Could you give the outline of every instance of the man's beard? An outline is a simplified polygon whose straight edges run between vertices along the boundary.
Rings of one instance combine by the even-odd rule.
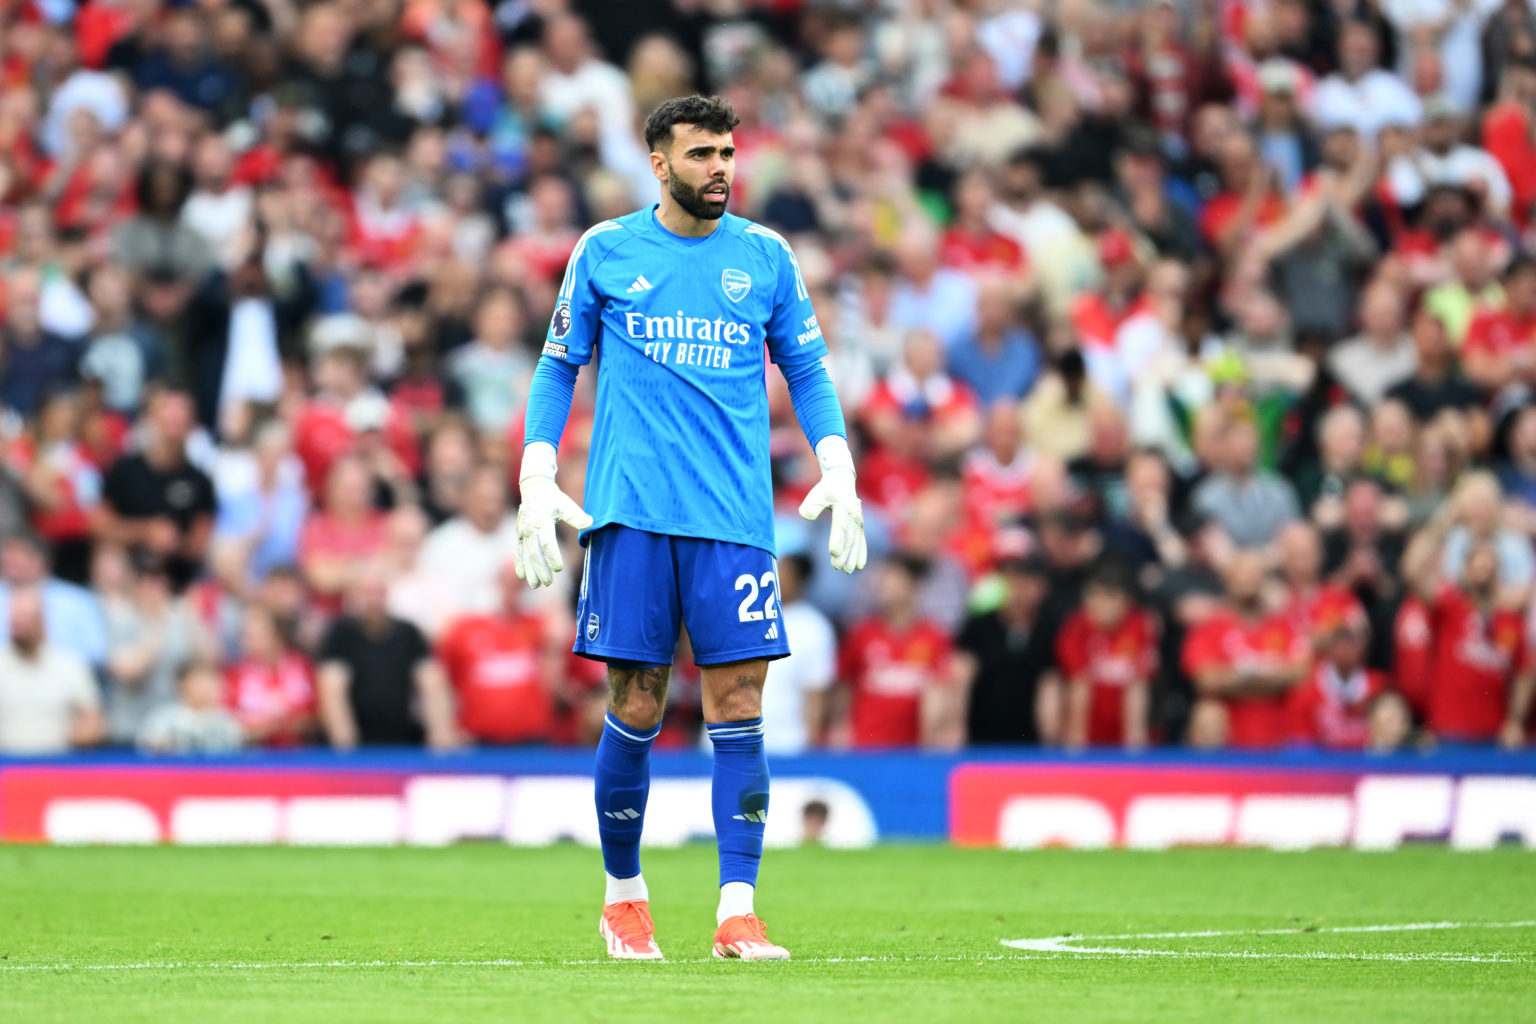
[[[717,181],[711,181],[701,188],[693,188],[674,173],[669,176],[668,186],[671,197],[689,214],[697,219],[706,220],[719,219],[725,211],[728,204],[730,193],[730,184],[725,185],[726,190],[723,202],[716,202],[705,197],[704,191],[721,183]]]

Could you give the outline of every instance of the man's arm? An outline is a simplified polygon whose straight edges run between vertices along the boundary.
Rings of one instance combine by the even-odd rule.
[[[1270,696],[1285,693],[1305,676],[1307,669],[1305,660],[1268,665],[1236,666],[1215,665],[1205,668],[1194,675],[1195,690],[1205,696],[1233,698]]]
[[[1137,680],[1124,689],[1122,710],[1124,741],[1125,750],[1138,751],[1145,749],[1149,742],[1150,686],[1147,680]]]
[[[358,744],[358,727],[350,705],[349,694],[351,682],[351,669],[342,661],[328,661],[321,664],[318,675],[318,690],[319,716],[323,730],[333,749],[344,751],[354,749]]]
[[[1453,493],[1413,538],[1403,556],[1402,575],[1414,593],[1426,602],[1433,603],[1437,596],[1441,578],[1439,568],[1446,537],[1455,518],[1457,501]]]
[[[441,664],[435,658],[427,657],[418,661],[413,670],[413,680],[421,702],[427,744],[430,749],[442,751],[454,749],[462,745],[455,719],[455,704],[451,686]]]
[[[1526,744],[1525,722],[1529,719],[1533,703],[1536,699],[1536,666],[1528,666],[1517,674],[1511,686],[1506,718],[1499,735],[1499,744],[1506,749],[1519,749]]]
[[[1088,725],[1092,696],[1092,689],[1088,679],[1081,677],[1073,677],[1066,682],[1066,696],[1062,744],[1069,751],[1080,751],[1088,745]]]
[[[92,708],[77,711],[71,722],[69,740],[70,746],[76,749],[93,746],[101,742],[105,734],[104,718],[99,708]]]

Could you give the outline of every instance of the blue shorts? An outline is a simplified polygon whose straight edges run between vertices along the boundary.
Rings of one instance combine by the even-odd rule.
[[[612,523],[589,534],[577,613],[575,653],[595,660],[628,662],[648,666],[672,664],[681,625],[686,624],[696,665],[710,665],[754,659],[777,659],[790,653],[785,628],[779,612],[775,556],[760,548],[736,543],[652,533]]]

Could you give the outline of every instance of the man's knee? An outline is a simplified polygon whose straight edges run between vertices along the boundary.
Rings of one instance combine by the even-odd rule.
[[[1208,750],[1220,749],[1228,743],[1228,711],[1221,702],[1210,699],[1198,700],[1192,709],[1187,732],[1187,746],[1195,749]]]
[[[647,731],[656,728],[664,715],[670,666],[636,666],[613,661],[608,668],[610,691],[608,708],[619,720],[634,728]]]
[[[755,660],[706,668],[706,688],[710,706],[706,708],[709,720],[717,722],[745,721],[760,717],[762,713],[762,693],[766,678],[767,661]]]

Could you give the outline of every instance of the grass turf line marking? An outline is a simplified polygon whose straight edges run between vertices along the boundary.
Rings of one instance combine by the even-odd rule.
[[[1092,936],[1074,935],[1037,939],[1001,940],[1006,947],[1033,953],[1100,955],[1131,957],[1167,956],[1190,958],[1363,960],[1395,962],[1441,962],[1506,963],[1531,962],[1536,956],[1504,953],[1468,954],[1435,952],[1409,953],[1334,952],[1320,951],[1294,952],[1271,952],[1228,950],[1183,950],[1128,948],[1117,946],[1081,946],[1074,943],[1132,940],[1330,934],[1354,934],[1483,928],[1502,929],[1534,927],[1536,920],[1508,922],[1428,922],[1359,926],[1138,933]]]
[[[547,967],[606,966],[625,962],[613,958],[546,960],[529,959],[525,960],[497,958],[478,960],[388,960],[380,959],[359,961],[207,962],[178,961],[111,964],[0,964],[0,972],[199,970],[222,971],[294,970],[398,967],[421,968]],[[805,964],[915,963],[922,962],[987,962],[1026,959],[1010,954],[982,955],[870,956],[796,958],[793,962]],[[705,964],[722,963],[721,958],[703,957],[652,961],[673,964]]]
[[[1251,959],[1319,959],[1501,963],[1531,962],[1536,957],[1520,954],[1391,953],[1275,952],[1131,949],[1116,947],[1090,947],[1067,945],[1076,942],[1219,937],[1400,932],[1478,928],[1510,929],[1536,927],[1535,920],[1510,922],[1427,922],[1383,925],[1247,930],[1219,930],[1060,937],[1044,939],[1001,940],[1003,945],[1028,953],[1070,953],[1143,957],[1160,956]],[[611,965],[621,962],[610,958],[553,960],[496,958],[484,959],[273,961],[192,962],[180,961],[109,964],[0,964],[0,972],[197,970],[230,971],[407,968],[526,968]],[[794,963],[809,964],[955,962],[990,962],[1028,958],[1006,954],[983,955],[869,956],[798,958]],[[665,960],[660,963],[687,964],[720,963],[716,957]]]

